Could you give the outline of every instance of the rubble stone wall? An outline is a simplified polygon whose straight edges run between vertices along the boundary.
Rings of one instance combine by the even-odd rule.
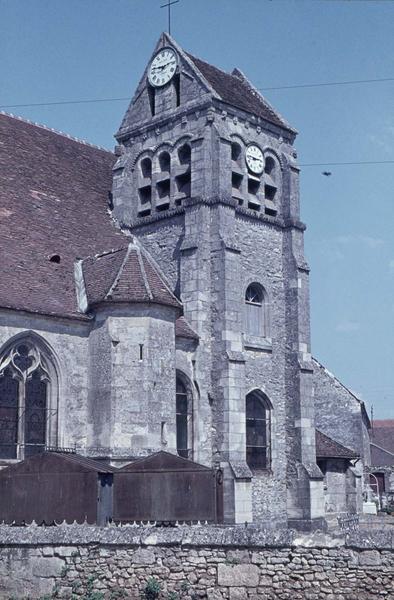
[[[90,526],[67,525],[47,528],[30,526],[23,528],[0,526],[0,598],[14,600],[39,598],[48,600],[52,598],[86,599],[145,598],[144,590],[151,577],[161,586],[158,599],[173,600],[247,600],[370,600],[378,598],[392,599],[394,587],[394,533],[390,527],[383,531],[331,536],[320,533],[304,535],[291,531],[268,532],[254,528],[194,526],[167,528],[125,526],[101,528]]]

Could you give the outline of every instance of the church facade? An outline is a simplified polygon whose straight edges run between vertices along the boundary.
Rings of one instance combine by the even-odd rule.
[[[6,115],[0,115],[0,133],[7,149],[2,171],[2,202],[0,225],[4,250],[3,272],[0,285],[0,459],[2,467],[50,447],[75,449],[86,456],[108,459],[113,466],[163,450],[223,471],[225,522],[259,522],[281,526],[323,527],[326,520],[327,479],[318,464],[318,457],[340,462],[350,493],[340,500],[343,511],[350,496],[353,510],[358,510],[359,476],[353,462],[361,455],[347,446],[345,434],[332,445],[316,433],[315,364],[311,357],[308,270],[303,247],[304,224],[300,221],[299,174],[294,146],[296,131],[274,110],[237,68],[230,75],[188,54],[165,33],[160,38],[116,136],[115,155]]]

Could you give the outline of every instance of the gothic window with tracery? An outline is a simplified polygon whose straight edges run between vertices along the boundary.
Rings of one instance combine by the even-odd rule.
[[[254,470],[267,470],[270,466],[270,424],[271,406],[269,400],[262,392],[256,390],[247,394],[246,401],[246,461],[250,468]]]
[[[50,433],[53,441],[53,419],[51,415],[49,392],[51,380],[50,373],[51,367],[41,351],[31,341],[20,341],[13,344],[0,359],[0,458],[10,459],[23,458],[35,454],[44,450],[49,441]]]

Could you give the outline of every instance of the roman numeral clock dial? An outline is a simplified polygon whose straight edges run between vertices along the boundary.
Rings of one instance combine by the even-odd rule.
[[[151,63],[148,73],[148,79],[150,84],[155,87],[160,87],[166,85],[173,77],[176,71],[178,61],[176,53],[173,49],[168,47],[162,49],[156,54]]]

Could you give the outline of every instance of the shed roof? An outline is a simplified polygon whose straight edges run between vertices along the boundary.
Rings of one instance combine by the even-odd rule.
[[[334,440],[320,431],[316,429],[316,456],[318,459],[325,458],[336,458],[351,459],[358,458],[359,454],[353,450],[345,446]]]
[[[20,474],[32,473],[69,472],[82,472],[115,473],[118,469],[103,462],[72,453],[48,452],[43,452],[27,458],[24,460],[8,466],[0,471],[0,477],[8,477]]]
[[[118,472],[139,472],[182,471],[210,471],[210,468],[187,459],[164,451],[160,451],[149,456],[138,459],[122,467]]]
[[[199,336],[192,328],[187,321],[183,315],[176,320],[176,324],[175,331],[176,337],[181,337],[195,340],[199,340]]]

